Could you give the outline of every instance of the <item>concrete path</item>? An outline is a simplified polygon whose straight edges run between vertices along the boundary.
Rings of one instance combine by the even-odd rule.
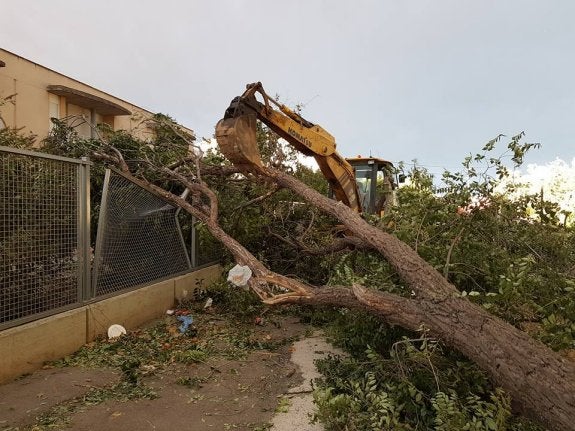
[[[303,378],[303,383],[295,387],[290,388],[285,395],[290,401],[288,412],[280,412],[276,414],[272,420],[272,426],[271,431],[322,431],[323,427],[319,424],[309,424],[314,411],[312,381],[320,376],[315,366],[314,361],[330,354],[334,354],[345,355],[342,351],[330,345],[320,333],[313,336],[299,341],[293,345],[291,361],[299,368]]]

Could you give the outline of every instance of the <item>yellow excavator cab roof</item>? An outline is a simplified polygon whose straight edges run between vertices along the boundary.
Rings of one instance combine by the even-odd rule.
[[[373,157],[363,157],[360,155],[356,156],[358,157],[346,158],[346,159],[349,163],[353,165],[356,164],[369,164],[388,165],[393,166],[393,163],[384,159]]]

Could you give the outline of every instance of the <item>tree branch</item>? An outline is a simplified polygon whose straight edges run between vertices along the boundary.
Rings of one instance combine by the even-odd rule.
[[[311,256],[319,256],[352,249],[363,249],[367,248],[364,243],[357,238],[353,237],[345,237],[336,239],[326,246],[325,247],[311,248],[306,245],[300,240],[295,238],[289,239],[282,236],[274,232],[268,227],[268,234],[293,248],[302,252],[303,254]]]
[[[447,255],[443,273],[445,279],[448,279],[450,262],[452,253],[455,246],[460,239],[465,229],[464,227],[463,227],[453,240],[449,248]]]
[[[274,185],[272,189],[266,193],[255,198],[240,205],[239,205],[233,210],[234,212],[241,209],[254,204],[261,202],[266,199],[270,197],[281,189],[278,185]]]

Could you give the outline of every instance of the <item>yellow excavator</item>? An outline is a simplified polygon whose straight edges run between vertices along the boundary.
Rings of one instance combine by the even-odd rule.
[[[216,125],[216,139],[223,154],[235,165],[244,171],[254,172],[263,166],[256,139],[256,120],[261,121],[296,149],[305,155],[314,157],[322,173],[329,183],[335,198],[357,212],[380,215],[392,204],[395,186],[393,163],[374,157],[343,158],[336,150],[335,138],[320,126],[310,122],[286,106],[277,102],[266,94],[261,83],[247,84],[246,90],[242,95],[233,99],[224,116]],[[256,99],[256,94],[262,95],[263,103]]]

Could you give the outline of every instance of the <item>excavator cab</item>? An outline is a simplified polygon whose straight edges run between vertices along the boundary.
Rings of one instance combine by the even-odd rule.
[[[394,203],[394,190],[396,186],[394,179],[394,167],[392,163],[383,159],[372,157],[363,157],[359,156],[355,158],[346,158],[347,162],[353,167],[355,173],[355,177],[360,199],[361,207],[365,213],[382,216]]]

